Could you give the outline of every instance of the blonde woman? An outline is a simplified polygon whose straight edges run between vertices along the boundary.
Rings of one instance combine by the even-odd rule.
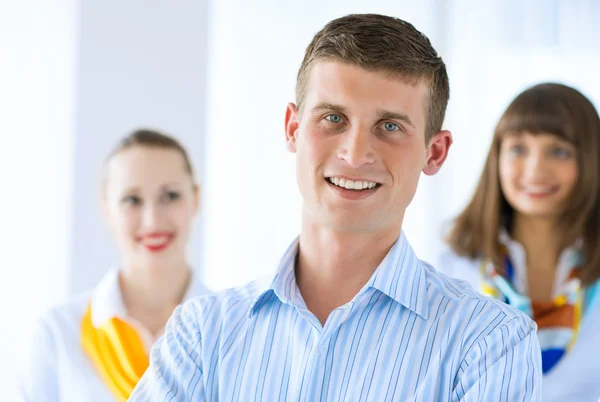
[[[105,161],[102,189],[102,204],[106,220],[121,253],[120,263],[109,271],[93,291],[79,296],[53,309],[40,320],[35,336],[29,373],[23,379],[21,393],[24,401],[125,401],[148,366],[150,347],[162,335],[164,326],[175,307],[185,300],[208,292],[187,263],[186,250],[191,225],[199,205],[199,190],[187,152],[175,139],[152,130],[138,130],[125,137]]]

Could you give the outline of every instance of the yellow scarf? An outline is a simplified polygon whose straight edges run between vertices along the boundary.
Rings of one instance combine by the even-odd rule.
[[[125,402],[129,397],[137,383],[141,378],[149,364],[149,359],[144,347],[143,341],[137,332],[131,325],[116,317],[108,321],[99,328],[94,327],[92,323],[91,302],[82,320],[81,335],[81,341],[84,350],[93,363],[103,381],[118,400]]]

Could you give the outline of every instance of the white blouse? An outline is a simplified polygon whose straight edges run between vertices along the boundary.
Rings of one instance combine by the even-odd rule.
[[[118,270],[111,270],[93,291],[82,294],[51,310],[40,319],[33,337],[33,343],[28,360],[28,368],[22,377],[20,383],[20,400],[24,402],[74,402],[108,402],[116,400],[99,376],[95,368],[81,346],[81,322],[91,299],[92,307],[92,324],[97,327],[116,316],[126,320],[136,327],[145,343],[146,350],[150,349],[155,340],[147,329],[127,316],[118,281]],[[200,281],[197,275],[193,275],[184,300],[209,292]]]

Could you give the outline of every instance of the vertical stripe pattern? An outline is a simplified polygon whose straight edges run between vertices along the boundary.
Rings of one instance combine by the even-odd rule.
[[[166,334],[153,349],[150,366],[129,401],[298,401],[539,401],[541,385],[541,356],[534,323],[523,314],[499,301],[483,297],[463,282],[449,279],[418,259],[402,234],[368,282],[351,302],[333,311],[324,326],[308,310],[298,291],[294,274],[294,260],[299,248],[296,240],[287,250],[274,277],[252,283],[247,286],[197,298],[177,308],[168,324]]]

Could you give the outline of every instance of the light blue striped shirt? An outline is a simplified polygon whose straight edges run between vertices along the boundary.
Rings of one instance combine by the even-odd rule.
[[[294,263],[298,250],[297,240],[286,252],[274,277],[239,288],[197,298],[177,308],[169,322],[165,334],[152,350],[150,367],[134,391],[130,401],[391,401],[540,401],[541,353],[535,332],[536,326],[529,318],[501,302],[482,297],[465,283],[450,279],[418,259],[402,234],[367,283],[353,300],[333,311],[324,325],[308,310],[296,285]]]

